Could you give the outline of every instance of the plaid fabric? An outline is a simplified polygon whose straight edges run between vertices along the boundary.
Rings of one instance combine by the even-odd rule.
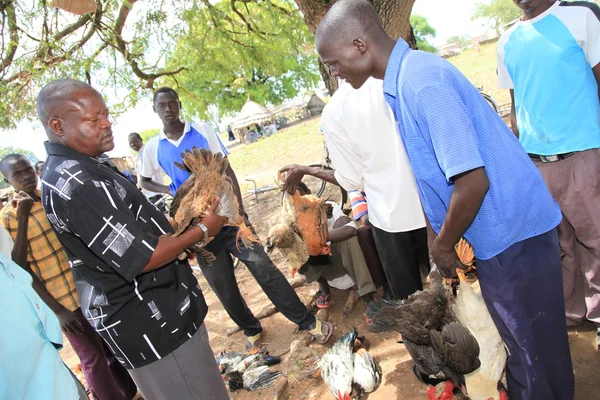
[[[35,202],[30,213],[27,236],[28,240],[28,260],[32,271],[45,286],[49,293],[67,309],[73,311],[79,307],[79,300],[76,290],[73,275],[69,265],[67,256],[49,222],[41,202]],[[2,211],[0,221],[12,238],[16,240],[18,221],[15,210],[9,202]]]

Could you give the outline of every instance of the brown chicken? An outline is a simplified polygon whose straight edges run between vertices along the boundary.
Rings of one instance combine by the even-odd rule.
[[[192,151],[188,150],[181,154],[183,165],[176,163],[177,167],[189,172],[190,176],[177,191],[173,200],[169,213],[173,220],[174,236],[180,235],[191,225],[195,224],[210,207],[215,198],[220,197],[220,203],[216,210],[217,214],[228,218],[227,225],[238,226],[239,230],[237,234],[238,242],[238,249],[240,240],[244,246],[249,247],[260,241],[250,228],[245,223],[244,217],[240,212],[238,200],[234,193],[231,179],[226,174],[229,162],[221,153],[213,154],[207,150],[193,147]],[[198,251],[208,263],[214,261],[214,255],[203,248]]]
[[[309,255],[314,256],[331,254],[331,249],[327,243],[328,239],[328,221],[325,200],[313,195],[307,195],[301,196],[297,190],[291,197],[291,201],[294,207],[296,214],[296,225],[300,235],[306,244]]]

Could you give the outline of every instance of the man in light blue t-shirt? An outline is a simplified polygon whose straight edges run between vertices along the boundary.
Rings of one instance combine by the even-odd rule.
[[[597,325],[597,346],[600,350],[600,222],[600,187],[597,183],[600,170],[600,110],[599,93],[600,71],[600,7],[594,3],[582,1],[573,2],[546,0],[514,1],[524,12],[523,18],[502,35],[498,45],[498,71],[500,87],[510,89],[512,101],[511,120],[513,131],[541,173],[553,196],[561,206],[563,219],[558,227],[559,241],[563,253],[562,267],[567,323],[572,326],[579,324],[586,318]]]

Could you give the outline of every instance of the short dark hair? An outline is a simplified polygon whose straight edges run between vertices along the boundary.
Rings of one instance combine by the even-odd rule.
[[[179,101],[179,97],[177,92],[173,89],[169,87],[161,87],[154,92],[153,99],[153,105],[156,101],[156,99],[159,94],[164,93],[169,93],[173,94]]]
[[[129,134],[128,137],[135,136],[141,140],[142,140],[142,138],[139,133],[135,132],[133,132]]]
[[[37,112],[41,122],[46,130],[49,118],[53,117],[56,110],[59,107],[67,100],[68,100],[71,93],[76,90],[85,89],[93,90],[99,94],[93,87],[86,83],[81,81],[69,79],[59,79],[49,83],[42,88],[38,95],[36,105]]]
[[[3,158],[0,161],[0,171],[6,178],[7,174],[7,171],[6,166],[8,162],[13,161],[24,159],[30,162],[30,161],[25,155],[14,153],[7,155]]]
[[[372,39],[377,39],[382,37],[386,34],[382,26],[376,10],[372,3],[367,0],[339,0],[330,8],[319,24],[315,34],[316,38],[325,38],[330,43],[335,43],[340,41],[351,43],[354,38],[361,36],[365,36]]]

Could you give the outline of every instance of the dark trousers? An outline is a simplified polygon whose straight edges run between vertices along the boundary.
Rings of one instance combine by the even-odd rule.
[[[365,259],[368,268],[374,283],[377,288],[387,285],[385,274],[377,249],[373,236],[372,229],[372,225],[368,224],[357,229],[357,237]]]
[[[84,317],[80,308],[74,311],[84,328],[83,335],[65,333],[73,349],[79,358],[81,363],[83,373],[87,381],[89,389],[94,399],[99,400],[131,400],[137,392],[137,388],[126,369],[119,363],[103,340]]]
[[[373,226],[372,229],[373,236],[388,283],[392,294],[395,299],[404,299],[413,293],[418,290],[422,290],[422,282],[420,272],[420,263],[423,260],[428,260],[427,231],[423,228],[406,232],[390,233]]]
[[[512,400],[572,400],[574,395],[574,379],[564,312],[564,299],[562,285],[560,248],[558,242],[557,231],[554,229],[549,232],[517,243],[490,260],[477,260],[477,270],[483,297],[494,322],[509,352],[507,363],[508,396]]]
[[[262,332],[261,324],[254,316],[248,307],[239,290],[235,276],[231,255],[237,257],[244,263],[267,296],[279,311],[288,319],[298,325],[301,330],[306,330],[316,319],[301,301],[280,270],[275,266],[266,253],[260,243],[255,243],[251,250],[240,243],[240,251],[236,247],[236,235],[239,228],[227,226],[207,245],[206,249],[215,255],[216,259],[208,266],[200,256],[196,259],[207,281],[231,318],[239,327],[243,329],[246,336],[252,336]]]

